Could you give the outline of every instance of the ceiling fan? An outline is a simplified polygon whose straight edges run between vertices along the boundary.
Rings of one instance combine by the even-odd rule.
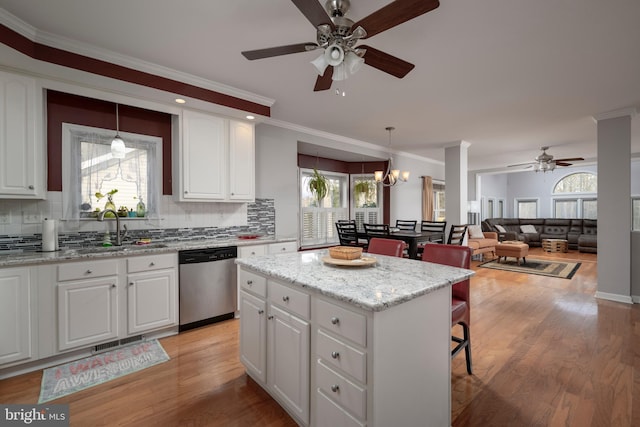
[[[364,63],[401,79],[414,68],[412,64],[369,46],[362,45],[356,46],[359,40],[371,37],[439,7],[439,0],[396,0],[356,22],[344,16],[350,7],[350,0],[326,0],[324,9],[318,0],[291,0],[317,30],[317,42],[309,42],[241,52],[247,59],[253,60],[320,49],[324,49],[324,53],[312,62],[319,74],[314,87],[314,91],[321,91],[330,89],[333,80],[343,80],[358,71],[363,62]]]
[[[529,168],[533,167],[534,171],[536,172],[540,171],[544,172],[548,171],[552,171],[558,166],[569,166],[573,164],[568,162],[578,161],[582,161],[585,159],[581,157],[570,158],[554,159],[553,155],[550,155],[545,151],[549,149],[548,145],[544,147],[541,147],[542,153],[535,158],[534,161],[523,163],[518,164],[508,165],[508,167],[512,167],[527,166],[524,168]]]

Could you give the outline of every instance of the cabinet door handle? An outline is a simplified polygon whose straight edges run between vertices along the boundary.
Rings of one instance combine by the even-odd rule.
[[[111,288],[116,288],[116,284],[111,284]]]
[[[247,280],[246,282],[248,286],[252,286],[253,282],[252,280]]]
[[[335,393],[339,392],[339,385],[335,384],[334,383],[331,387],[331,391]]]
[[[282,251],[286,251],[286,248],[284,247],[281,248]]]
[[[152,262],[148,265],[151,267],[155,266],[155,262]]]
[[[34,187],[33,185],[29,185],[28,187],[31,191],[32,189],[33,191]]]
[[[268,320],[272,320],[273,319],[273,315],[269,315],[271,316],[268,316]]]
[[[334,350],[331,354],[331,357],[334,359],[338,359],[340,356],[339,352],[335,351]]]
[[[283,296],[282,298],[283,302],[289,302],[289,296]]]
[[[260,313],[260,315],[264,313],[264,310],[260,309],[258,312],[259,315]]]
[[[134,284],[134,282],[130,282],[129,285],[129,286],[133,286]]]
[[[339,318],[335,317],[332,317],[331,319],[331,323],[334,325],[338,325],[340,322]]]
[[[94,272],[92,270],[88,269],[86,272],[86,274],[91,274]]]
[[[188,194],[188,191],[184,191],[184,194]]]

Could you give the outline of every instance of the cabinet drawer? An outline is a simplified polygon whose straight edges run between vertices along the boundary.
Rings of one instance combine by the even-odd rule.
[[[93,260],[89,261],[64,264],[58,265],[58,281],[64,281],[82,279],[97,277],[114,276],[118,274],[118,260],[113,259],[97,261]]]
[[[175,268],[177,264],[177,254],[160,254],[158,255],[139,256],[128,258],[127,261],[127,269],[128,273],[133,273],[145,271],[151,271],[171,268]]]
[[[282,243],[272,243],[268,245],[268,253],[273,254],[278,253],[297,252],[297,242],[284,242]]]
[[[322,300],[317,300],[316,307],[317,312],[316,315],[318,325],[330,331],[340,335],[360,345],[366,347],[366,318],[363,314],[356,313],[333,304]]]
[[[238,247],[238,258],[246,258],[261,255],[265,255],[267,251],[266,245],[256,245],[252,246],[242,246]]]
[[[334,427],[338,426],[343,427],[363,427],[367,424],[358,421],[349,414],[342,408],[332,401],[321,392],[316,390],[316,399],[315,426],[318,427]]]
[[[322,392],[358,418],[362,419],[366,419],[366,389],[363,388],[349,381],[332,370],[320,361],[316,362],[316,380],[318,390]]]
[[[266,299],[267,289],[267,282],[266,278],[251,272],[245,270],[239,269],[238,279],[239,283],[241,289],[253,293],[262,297]]]
[[[362,382],[366,384],[366,353],[358,350],[346,344],[327,335],[320,329],[317,334],[316,343],[316,349],[317,355],[324,359],[327,364],[340,369]]]
[[[273,303],[281,306],[305,319],[310,319],[310,298],[308,294],[295,290],[272,281],[268,281],[268,288],[269,300]]]

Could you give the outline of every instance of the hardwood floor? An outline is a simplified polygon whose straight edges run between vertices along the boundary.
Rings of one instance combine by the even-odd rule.
[[[572,280],[512,273],[473,266],[477,273],[472,280],[472,344],[474,375],[467,376],[462,353],[452,361],[452,426],[640,426],[640,306],[597,300],[593,297],[597,280],[596,255],[574,252],[553,256],[579,260],[582,265]],[[71,426],[258,426],[295,426],[293,420],[258,386],[246,376],[238,358],[238,320],[231,320],[160,340],[170,361],[52,402],[70,403]],[[41,372],[37,372],[0,381],[0,403],[34,403],[38,400]],[[529,257],[550,257],[538,248],[532,248]],[[405,427],[399,419],[397,427]]]

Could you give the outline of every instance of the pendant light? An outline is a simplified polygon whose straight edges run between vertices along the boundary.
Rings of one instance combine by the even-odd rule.
[[[386,171],[379,170],[374,172],[375,181],[382,184],[386,187],[395,185],[400,181],[404,182],[408,181],[409,177],[409,171],[401,171],[397,169],[393,169],[393,159],[391,155],[388,160],[388,165]],[[391,132],[396,129],[393,127],[387,127],[385,128],[389,133],[389,148],[391,148]]]
[[[118,104],[116,104],[116,135],[113,139],[111,143],[111,153],[113,158],[121,159],[125,158],[125,143],[119,135],[119,115]]]

